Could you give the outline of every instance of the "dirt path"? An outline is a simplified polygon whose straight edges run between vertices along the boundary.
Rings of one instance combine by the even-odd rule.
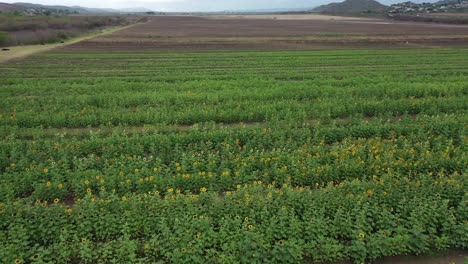
[[[0,63],[6,62],[15,59],[28,56],[36,53],[41,52],[47,51],[52,49],[69,45],[73,44],[99,36],[107,35],[123,29],[129,28],[138,24],[132,24],[132,25],[120,27],[114,27],[106,29],[101,30],[97,32],[93,32],[79,37],[68,40],[63,43],[59,43],[40,45],[31,45],[19,46],[5,47],[4,50],[0,50]]]

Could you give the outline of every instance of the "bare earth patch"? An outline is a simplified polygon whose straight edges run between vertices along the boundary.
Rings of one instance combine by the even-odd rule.
[[[468,25],[456,25],[414,22],[399,22],[381,19],[374,19],[311,15],[249,15],[241,16],[230,15],[226,16],[151,16],[148,23],[138,25],[130,29],[125,29],[115,33],[83,41],[58,50],[58,52],[98,52],[102,50],[120,52],[133,51],[137,50],[142,52],[179,50],[184,51],[211,50],[296,50],[350,48],[426,47],[437,47],[466,46],[468,42]]]

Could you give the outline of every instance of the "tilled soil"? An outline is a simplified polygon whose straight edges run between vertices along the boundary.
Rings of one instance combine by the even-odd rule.
[[[204,50],[236,50],[317,49],[359,47],[374,47],[441,46],[463,46],[468,45],[468,25],[457,25],[409,22],[399,22],[376,19],[335,19],[329,16],[322,19],[293,19],[290,15],[284,18],[270,17],[272,18],[219,16],[214,17],[186,16],[151,16],[148,23],[140,24],[121,30],[110,35],[103,36],[71,45],[58,52],[83,50],[92,51],[124,51],[128,50],[137,51]]]

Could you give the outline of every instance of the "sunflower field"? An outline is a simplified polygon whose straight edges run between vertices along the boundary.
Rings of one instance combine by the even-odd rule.
[[[455,249],[466,250],[468,246],[468,218],[467,171],[468,49],[345,50],[335,51],[156,53],[94,53],[86,54],[50,52],[0,66],[0,263],[326,263],[344,261],[363,263],[385,257]]]

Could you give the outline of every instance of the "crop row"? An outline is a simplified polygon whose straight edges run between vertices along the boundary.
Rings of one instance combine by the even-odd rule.
[[[40,129],[29,142],[21,138],[16,139],[12,129],[1,145],[1,157],[3,161],[1,186],[6,187],[4,199],[19,197],[43,199],[65,198],[70,194],[80,197],[90,193],[96,194],[112,192],[122,195],[130,193],[143,193],[156,190],[163,192],[169,188],[193,192],[202,187],[208,187],[212,190],[223,191],[234,189],[236,185],[259,180],[280,185],[285,183],[298,186],[321,187],[329,181],[339,182],[344,180],[357,178],[365,180],[377,176],[387,175],[406,176],[416,180],[421,175],[449,175],[466,173],[466,127],[454,117],[427,118],[416,121],[409,119],[394,123],[373,122],[367,125],[360,123],[343,126],[303,125],[288,123],[248,127],[213,129],[209,127],[192,128],[186,131],[162,133],[157,131],[129,135],[123,130],[107,135],[94,132],[81,139],[68,137],[59,133],[52,138],[41,136]]]

